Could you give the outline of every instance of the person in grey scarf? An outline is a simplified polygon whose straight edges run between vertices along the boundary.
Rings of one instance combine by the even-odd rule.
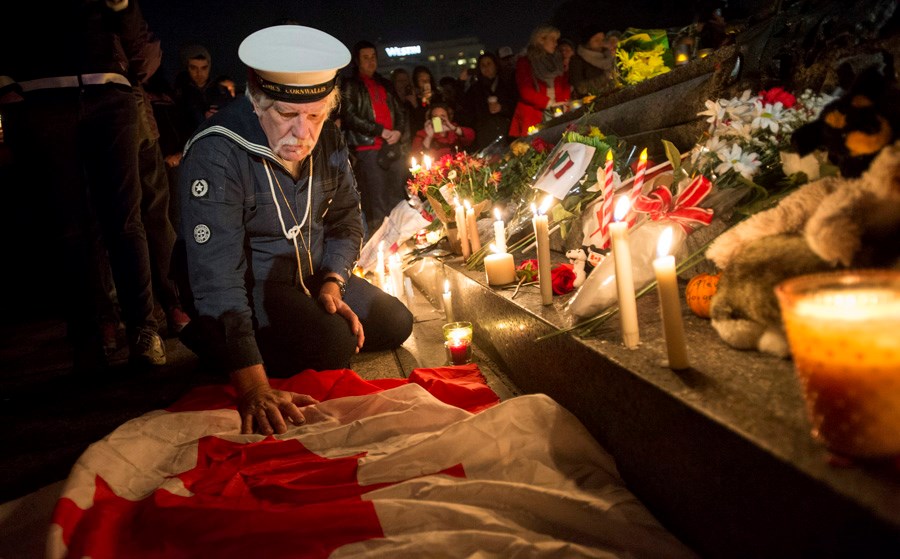
[[[613,84],[615,73],[615,50],[611,49],[605,32],[595,27],[588,27],[582,35],[582,39],[569,65],[569,78],[577,97],[584,97],[590,95],[597,95],[607,89]]]

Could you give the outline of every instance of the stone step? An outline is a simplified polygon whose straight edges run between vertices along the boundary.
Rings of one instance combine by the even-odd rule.
[[[542,307],[537,286],[524,286],[520,290],[488,288],[482,271],[466,269],[460,258],[425,257],[411,264],[405,272],[430,299],[440,302],[445,280],[449,282],[455,319],[473,321],[476,345],[499,366],[506,379],[522,393],[546,393],[579,417],[600,443],[614,455],[625,482],[668,529],[705,557],[827,557],[900,556],[900,477],[896,468],[834,467],[826,450],[813,440],[791,361],[726,347],[706,320],[695,316],[682,304],[691,369],[675,372],[663,366],[666,355],[656,293],[652,291],[637,300],[642,342],[634,351],[624,348],[617,319],[613,317],[598,334],[583,339],[568,333],[535,341],[570,325],[564,306],[568,296],[554,297],[554,304]],[[564,262],[563,254],[554,253],[554,258]]]

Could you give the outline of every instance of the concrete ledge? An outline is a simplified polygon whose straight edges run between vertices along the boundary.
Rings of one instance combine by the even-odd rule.
[[[467,270],[458,258],[442,261],[425,257],[406,271],[423,292],[439,302],[445,278],[450,282],[455,316],[474,323],[476,342],[504,371],[521,393],[546,393],[574,413],[613,455],[627,484],[670,530],[705,557],[900,557],[900,473],[860,467],[838,468],[828,465],[828,453],[812,439],[791,362],[726,347],[705,320],[694,316],[685,307],[684,316],[692,369],[677,373],[661,366],[665,353],[655,292],[638,300],[642,344],[632,351],[621,345],[618,321],[613,318],[602,333],[585,340],[565,333],[536,343],[535,339],[568,325],[564,297],[544,308],[536,287],[523,288],[513,299],[513,290],[487,288],[483,273]]]

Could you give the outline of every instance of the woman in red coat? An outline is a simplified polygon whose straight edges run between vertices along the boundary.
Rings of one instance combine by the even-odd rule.
[[[515,110],[509,132],[510,137],[518,137],[527,136],[529,128],[553,117],[553,110],[558,107],[566,107],[571,95],[571,88],[564,67],[561,53],[557,52],[557,45],[560,35],[559,30],[551,26],[540,26],[533,32],[525,54],[517,61],[515,76],[520,98]]]

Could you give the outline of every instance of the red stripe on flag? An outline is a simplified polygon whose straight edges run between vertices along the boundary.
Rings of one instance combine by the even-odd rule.
[[[554,173],[555,178],[559,179],[567,170],[574,166],[574,163],[570,158],[563,167],[559,170]]]

